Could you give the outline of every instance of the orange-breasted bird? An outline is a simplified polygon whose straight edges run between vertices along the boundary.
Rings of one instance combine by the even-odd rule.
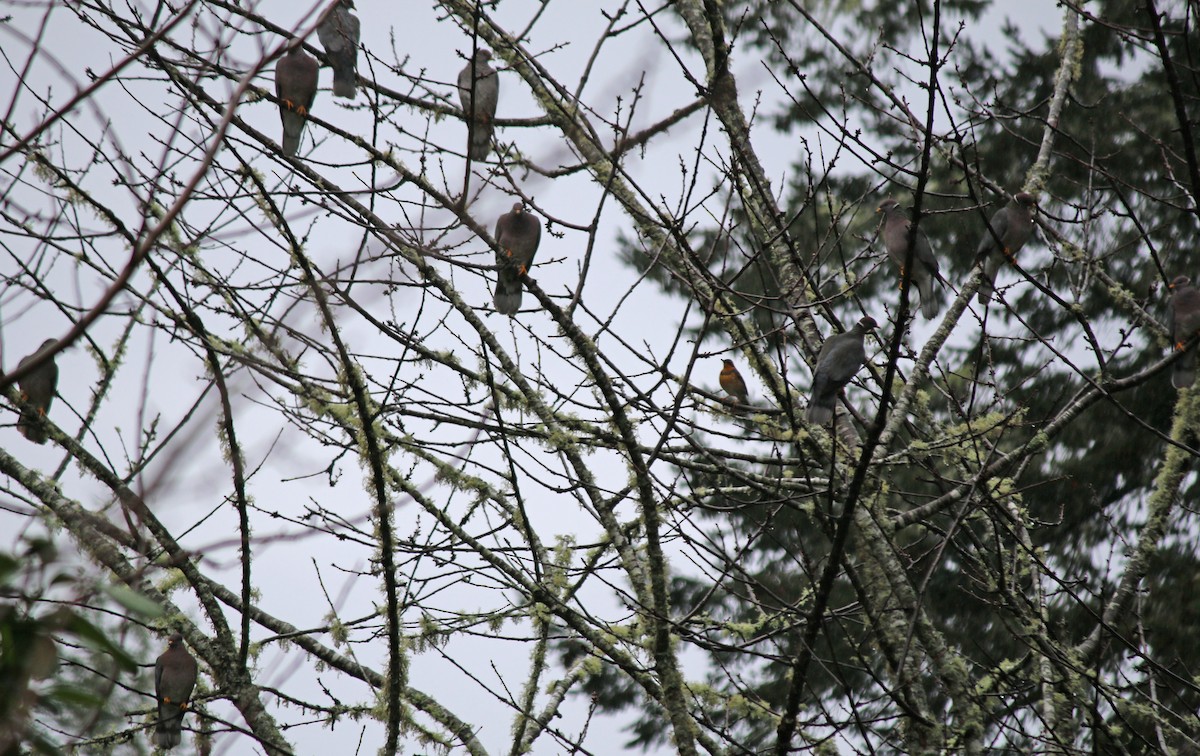
[[[748,404],[748,390],[747,385],[732,361],[724,358],[719,378],[720,385],[726,393],[740,404]]]

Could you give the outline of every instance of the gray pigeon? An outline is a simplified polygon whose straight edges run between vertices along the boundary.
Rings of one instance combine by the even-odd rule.
[[[485,160],[489,155],[494,129],[494,119],[498,104],[499,84],[497,73],[489,64],[492,54],[490,50],[478,49],[470,63],[460,72],[457,82],[464,115],[467,120],[469,133],[468,156],[473,160]]]
[[[1171,281],[1169,287],[1173,293],[1169,304],[1168,323],[1173,349],[1182,351],[1193,335],[1200,330],[1200,292],[1192,285],[1189,276],[1181,275]],[[1173,364],[1172,385],[1178,389],[1192,386],[1196,378],[1197,368],[1196,347],[1192,346],[1184,355]]]
[[[317,93],[319,68],[317,60],[302,49],[302,40],[296,39],[291,42],[287,52],[278,62],[275,69],[275,84],[283,128],[282,146],[284,155],[293,157],[297,154],[309,112],[313,105]]]
[[[1034,229],[1031,210],[1036,204],[1034,196],[1026,192],[1020,192],[1006,205],[993,215],[976,251],[976,265],[982,262],[983,270],[980,287],[976,296],[980,303],[986,304],[993,298],[995,277],[1005,259],[1011,260],[1031,237]]]
[[[158,705],[158,716],[154,738],[156,747],[170,749],[180,744],[183,717],[187,709],[197,678],[197,662],[183,645],[183,636],[179,633],[174,633],[169,638],[167,650],[157,658],[155,666],[155,688]]]
[[[877,327],[876,321],[868,316],[861,319],[846,333],[834,335],[826,340],[819,354],[814,372],[812,394],[806,414],[807,422],[824,426],[833,420],[835,407],[839,392],[848,384],[866,361],[866,354],[863,340],[866,333]]]
[[[539,246],[541,228],[539,220],[527,212],[521,202],[514,204],[511,211],[502,215],[497,221],[494,237],[501,251],[496,254],[496,263],[498,267],[498,277],[494,300],[496,310],[502,314],[513,316],[518,310],[521,303],[523,288],[521,279],[526,273],[533,260]]]
[[[360,20],[349,11],[355,8],[354,0],[342,0],[333,6],[317,29],[317,33],[333,71],[333,95],[341,98],[354,99],[356,95],[356,79],[357,59],[360,36]]]
[[[19,432],[32,442],[38,444],[44,444],[48,438],[39,420],[47,414],[55,394],[58,380],[58,369],[53,357],[23,377],[18,382],[23,400],[34,408],[22,410],[17,425]],[[35,352],[21,359],[18,364],[18,368],[23,367],[38,358],[57,343],[57,339],[46,339]]]
[[[940,297],[934,292],[934,281],[942,281],[938,262],[923,230],[917,229],[910,279],[916,286],[920,297],[920,305],[924,318],[929,319],[936,317],[941,307]],[[885,214],[881,232],[883,243],[890,257],[898,265],[902,283],[908,254],[908,240],[911,223],[897,201],[886,198],[876,210]]]

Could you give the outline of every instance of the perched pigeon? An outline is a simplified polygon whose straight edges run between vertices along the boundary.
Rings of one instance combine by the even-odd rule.
[[[1181,275],[1171,281],[1169,287],[1173,292],[1169,305],[1168,326],[1174,350],[1183,350],[1189,340],[1200,328],[1200,292],[1192,285],[1189,276]],[[1196,347],[1192,346],[1189,351],[1174,363],[1172,377],[1172,385],[1178,389],[1192,386],[1195,382],[1197,370]]]
[[[940,299],[934,291],[934,280],[941,281],[938,262],[924,232],[918,228],[910,278],[919,291],[921,311],[927,320],[937,316],[941,307]],[[884,245],[889,255],[899,268],[902,282],[905,272],[905,264],[908,257],[908,242],[911,223],[897,201],[886,198],[876,210],[885,214],[881,234]]]
[[[1036,205],[1034,196],[1026,192],[1019,192],[1008,204],[993,215],[976,251],[976,265],[982,262],[983,271],[977,297],[980,303],[986,304],[993,298],[995,277],[1005,258],[1011,261],[1033,234],[1032,208]]]
[[[294,39],[287,52],[278,62],[275,69],[276,90],[283,127],[282,149],[285,156],[293,156],[297,154],[307,118],[315,100],[318,84],[318,61],[303,50],[301,40]]]
[[[340,0],[327,14],[317,29],[318,38],[323,46],[333,71],[333,95],[341,98],[354,99],[356,95],[356,79],[357,59],[360,36],[360,20],[349,11],[355,8],[354,0]]]
[[[18,383],[24,401],[33,406],[33,409],[22,410],[17,425],[19,432],[32,442],[38,444],[44,444],[48,438],[39,420],[46,415],[55,396],[58,379],[58,370],[53,357],[20,379]],[[19,361],[18,369],[32,362],[57,343],[56,339],[46,339],[35,352]]]
[[[458,87],[464,115],[467,120],[469,136],[468,155],[472,160],[485,160],[490,151],[494,127],[494,119],[498,104],[499,84],[497,73],[489,64],[492,54],[490,50],[478,49],[473,59],[458,75]]]
[[[720,387],[738,404],[744,405],[748,403],[748,390],[747,385],[732,361],[728,359],[723,359],[723,367],[719,376]]]
[[[511,316],[517,312],[520,306],[523,292],[521,279],[526,273],[533,260],[539,246],[541,228],[538,219],[527,212],[521,202],[514,204],[511,211],[502,215],[498,220],[495,229],[495,240],[502,251],[496,254],[496,263],[498,267],[498,277],[494,300],[496,311]]]
[[[197,663],[184,646],[182,634],[174,633],[169,638],[167,650],[157,658],[155,666],[155,687],[158,704],[158,717],[155,734],[155,746],[164,749],[171,749],[181,742],[182,721],[197,679]]]
[[[846,333],[832,336],[826,340],[819,354],[814,372],[812,394],[806,414],[806,420],[810,423],[825,425],[832,421],[838,394],[851,380],[866,361],[866,354],[863,341],[864,335],[878,325],[872,317],[864,317]]]

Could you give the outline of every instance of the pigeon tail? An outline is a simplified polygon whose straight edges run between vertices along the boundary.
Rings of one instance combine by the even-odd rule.
[[[493,129],[490,123],[476,121],[473,125],[469,136],[468,155],[472,160],[481,161],[486,159],[489,155],[491,148]]]
[[[356,74],[352,71],[345,74],[340,71],[335,71],[335,76],[333,82],[333,93],[335,97],[343,98],[352,100],[356,98],[357,91],[356,80]]]
[[[994,282],[992,277],[985,268],[981,275],[981,283],[977,293],[977,299],[979,303],[986,305],[994,298]]]
[[[511,316],[517,313],[521,305],[523,290],[521,281],[516,271],[509,269],[502,269],[499,274],[494,299],[494,304],[497,311],[502,314]]]
[[[357,92],[356,78],[357,48],[348,48],[328,54],[333,68],[333,96],[354,100]]]
[[[941,309],[941,302],[934,290],[932,278],[926,276],[922,281],[918,281],[917,284],[921,302],[920,305],[923,316],[927,319],[933,319],[938,315]]]
[[[820,400],[815,398],[811,400],[806,412],[805,418],[808,423],[824,426],[828,424],[832,421],[834,414],[834,408],[831,403],[828,406]]]
[[[520,308],[522,297],[522,292],[518,290],[514,292],[509,292],[497,290],[494,297],[494,304],[497,312],[505,315],[512,316],[516,314]]]
[[[296,156],[299,150],[305,124],[305,117],[296,113],[284,113],[282,118],[284,130],[282,144],[282,150],[285,156]]]
[[[980,305],[985,305],[989,303],[992,297],[996,292],[996,284],[992,283],[990,278],[984,276],[982,281],[979,282],[979,291],[976,295]]]
[[[161,714],[156,726],[154,738],[156,747],[166,750],[173,748],[181,743],[182,735],[181,731],[182,725],[182,711],[163,717]]]
[[[22,412],[18,422],[18,430],[26,439],[36,444],[42,445],[46,443],[47,439],[47,435],[44,429],[39,425],[36,413],[32,412]]]
[[[1189,387],[1195,383],[1197,371],[1197,356],[1194,347],[1186,354],[1176,361],[1173,367],[1172,378],[1172,385],[1177,389],[1181,389]]]

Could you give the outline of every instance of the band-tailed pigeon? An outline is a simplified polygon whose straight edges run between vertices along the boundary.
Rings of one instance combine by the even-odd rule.
[[[866,355],[863,338],[866,333],[877,327],[876,321],[868,316],[861,319],[847,332],[835,335],[826,340],[819,354],[814,372],[812,394],[806,414],[806,420],[810,423],[826,426],[833,418],[838,394],[851,380],[866,361]]]
[[[1168,323],[1173,349],[1182,351],[1193,335],[1200,331],[1200,292],[1192,285],[1189,276],[1181,275],[1171,281],[1169,286],[1173,293],[1169,304]],[[1193,385],[1196,379],[1197,367],[1196,347],[1192,346],[1185,355],[1176,360],[1173,366],[1172,385],[1178,389],[1185,388]]]
[[[934,281],[942,281],[939,265],[924,231],[918,228],[915,242],[910,279],[916,286],[919,293],[921,310],[926,320],[936,317],[941,307],[941,302],[933,287]],[[899,268],[902,283],[908,254],[908,242],[911,223],[897,201],[886,198],[876,210],[885,214],[881,232],[883,243],[889,255]]]
[[[303,50],[301,39],[293,39],[287,52],[276,64],[275,73],[276,90],[283,127],[282,149],[285,156],[293,156],[297,154],[309,111],[312,107],[317,93],[319,68],[317,60]]]
[[[170,749],[180,743],[183,717],[187,709],[197,678],[197,663],[185,647],[181,633],[174,633],[169,637],[167,650],[157,658],[155,666],[155,687],[158,704],[158,717],[155,733],[155,745],[163,749]]]
[[[982,262],[983,268],[980,287],[977,293],[977,301],[986,305],[993,297],[995,277],[1005,259],[1012,260],[1032,235],[1034,228],[1031,209],[1037,205],[1033,195],[1020,191],[1012,200],[993,215],[976,250],[976,265]]]
[[[522,203],[514,203],[511,211],[502,215],[498,220],[495,229],[495,239],[501,251],[496,254],[496,263],[498,267],[498,276],[494,302],[497,311],[506,315],[514,315],[520,307],[523,290],[521,278],[525,275],[532,263],[540,242],[541,227],[538,219],[526,211]]]
[[[323,46],[333,71],[333,95],[341,98],[354,99],[356,95],[356,74],[358,49],[360,38],[360,20],[349,11],[355,7],[354,0],[342,0],[333,6],[317,29],[318,37]]]
[[[468,125],[468,155],[473,161],[486,159],[490,151],[494,127],[494,119],[498,104],[499,82],[496,72],[489,64],[492,54],[490,50],[478,49],[472,60],[458,75],[458,85],[461,103]]]
[[[22,409],[17,426],[20,433],[33,443],[44,444],[48,438],[39,420],[47,414],[56,392],[58,377],[58,369],[53,358],[47,360],[31,372],[22,377],[18,382],[23,401],[32,406],[32,409]],[[57,343],[56,339],[46,339],[35,352],[21,359],[18,364],[19,368],[34,361]]]
[[[733,362],[728,359],[724,359],[719,378],[720,386],[737,404],[743,405],[748,404],[748,387]]]

